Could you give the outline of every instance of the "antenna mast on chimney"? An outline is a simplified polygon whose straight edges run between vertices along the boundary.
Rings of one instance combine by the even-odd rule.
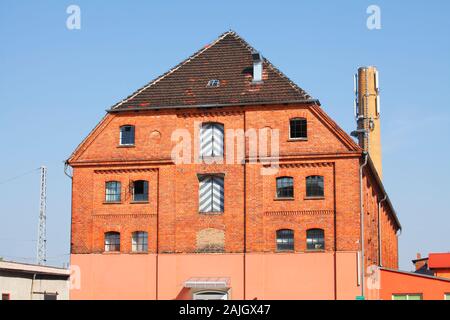
[[[47,180],[47,166],[41,166],[40,169],[41,174],[40,193],[40,200],[39,223],[38,232],[37,255],[37,263],[40,265],[46,265],[46,202]]]
[[[364,151],[369,153],[380,178],[382,178],[382,156],[381,143],[380,114],[379,77],[376,67],[371,66],[369,67],[363,67],[359,68],[357,73],[354,78],[354,90],[355,94],[354,111],[357,124],[357,130],[353,131],[352,135],[358,138],[359,144]]]

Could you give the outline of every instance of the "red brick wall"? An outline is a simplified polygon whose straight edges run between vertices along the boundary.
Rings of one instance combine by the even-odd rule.
[[[394,219],[385,202],[383,202],[380,208],[380,225],[378,219],[378,204],[384,197],[384,195],[375,183],[373,176],[366,170],[363,178],[364,194],[365,220],[365,240],[366,262],[366,267],[374,264],[379,265],[379,259],[378,255],[379,243],[378,228],[381,227],[381,262],[384,267],[398,269],[398,250],[397,227]]]
[[[74,169],[72,215],[72,253],[102,252],[104,231],[121,231],[121,252],[131,251],[131,232],[136,231],[147,231],[149,235],[149,252],[194,252],[196,248],[196,235],[201,229],[212,228],[225,231],[225,252],[243,252],[245,231],[247,252],[268,252],[275,250],[275,231],[280,228],[290,228],[295,230],[295,251],[306,251],[306,230],[310,228],[325,229],[326,251],[339,250],[359,250],[359,152],[349,148],[330,127],[331,126],[307,106],[274,106],[269,109],[265,107],[235,108],[203,110],[156,111],[113,114],[108,115],[93,133],[79,148],[70,161]],[[170,141],[174,129],[186,129],[194,138],[194,125],[206,121],[221,122],[226,129],[256,129],[267,128],[278,129],[280,134],[280,169],[276,175],[261,176],[262,164],[187,164],[175,165],[169,161],[175,142]],[[198,212],[198,173],[223,173],[225,185],[225,210],[223,214],[205,215]],[[127,187],[130,180],[144,179],[149,181],[149,204],[131,204]],[[305,178],[310,175],[323,175],[325,180],[325,198],[312,200],[305,199]],[[295,185],[293,201],[279,201],[275,200],[276,176],[293,176]],[[305,117],[308,121],[308,139],[304,141],[289,141],[289,120],[293,117]],[[122,204],[104,204],[104,183],[109,180],[122,181]],[[389,230],[389,221],[385,220],[383,248],[385,255],[384,261],[396,260],[396,239]],[[136,146],[124,148],[119,146],[119,127],[126,124],[136,125]],[[369,259],[373,259],[374,221],[367,219],[366,224],[368,238],[371,242]],[[375,212],[376,202],[367,187],[366,203],[372,219]]]

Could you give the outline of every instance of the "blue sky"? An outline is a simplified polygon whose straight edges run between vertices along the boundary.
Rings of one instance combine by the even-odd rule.
[[[450,129],[450,1],[438,1],[277,1],[38,1],[0,0],[0,125],[3,135],[0,162],[0,255],[7,259],[35,262],[39,198],[39,171],[21,175],[44,164],[48,167],[48,259],[50,264],[59,265],[69,260],[71,181],[63,174],[63,162],[102,117],[106,109],[155,77],[164,72],[230,28],[237,32],[294,81],[322,103],[324,110],[348,132],[354,130],[353,108],[353,75],[359,66],[376,65],[380,72],[384,174],[384,182],[404,228],[400,240],[400,266],[409,271],[412,267],[410,261],[417,253],[450,251],[450,187],[449,145]],[[66,7],[76,3],[81,9],[81,30],[66,29]],[[381,30],[370,30],[366,27],[367,7],[376,3],[381,9]]]

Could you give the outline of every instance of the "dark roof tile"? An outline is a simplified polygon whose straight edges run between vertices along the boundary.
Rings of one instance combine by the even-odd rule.
[[[222,35],[210,45],[205,47],[175,67],[137,91],[124,100],[112,107],[110,111],[118,111],[134,109],[143,109],[216,105],[297,102],[304,102],[313,100],[307,93],[296,85],[277,69],[265,58],[263,64],[263,84],[252,84],[252,70],[253,63],[251,54],[254,50],[250,45],[233,31],[229,31]],[[220,80],[220,87],[208,87],[207,82],[213,79]]]

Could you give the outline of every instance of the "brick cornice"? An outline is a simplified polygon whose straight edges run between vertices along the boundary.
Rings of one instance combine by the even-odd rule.
[[[280,163],[279,166],[281,168],[300,168],[319,167],[332,167],[334,163],[330,162],[312,162],[310,163]],[[263,165],[266,166],[271,166],[269,165]]]
[[[177,117],[180,118],[197,118],[206,117],[217,116],[226,116],[243,115],[245,111],[237,110],[231,110],[211,111],[207,111],[201,110],[203,111],[196,111],[198,112],[192,111],[188,111],[180,113],[177,113]]]
[[[92,217],[95,218],[112,218],[110,217],[119,218],[135,218],[150,217],[154,218],[158,215],[157,214],[151,213],[146,213],[138,214],[134,213],[120,214],[113,214],[107,213],[109,214],[93,214]]]
[[[94,173],[99,174],[107,174],[126,173],[145,172],[153,172],[158,170],[158,168],[130,168],[128,169],[104,169],[94,170]]]
[[[299,211],[268,211],[264,212],[264,216],[290,216],[309,215],[332,215],[334,214],[334,210],[301,210]]]
[[[154,166],[163,165],[172,165],[174,164],[173,160],[169,158],[164,159],[150,160],[146,159],[124,160],[111,160],[107,159],[95,160],[87,160],[70,163],[71,167],[92,167],[96,166],[100,167],[109,166],[116,166],[121,167],[125,166],[156,165]]]

